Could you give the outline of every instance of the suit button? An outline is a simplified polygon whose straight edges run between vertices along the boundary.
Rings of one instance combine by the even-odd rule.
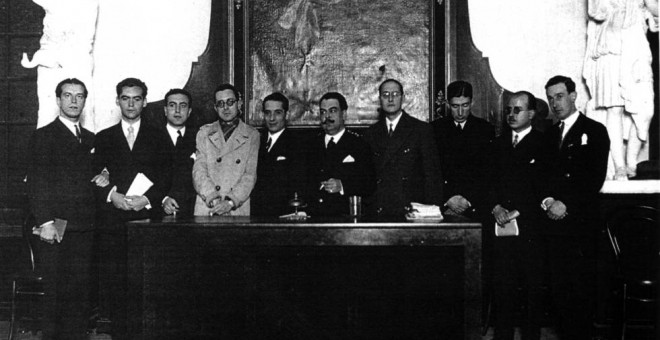
[[[323,169],[321,169],[320,172],[323,173],[326,171]]]
[[[563,176],[566,178],[570,178],[571,177],[570,173],[567,173]]]
[[[377,184],[380,184],[382,181],[383,180],[379,178],[377,181]]]
[[[237,159],[236,162],[236,164],[240,164],[241,160],[240,162],[240,159]]]
[[[219,157],[215,160],[219,163],[222,161],[222,157]]]
[[[401,180],[405,181],[409,179],[407,177],[403,177],[402,176]]]
[[[218,185],[216,185],[215,188],[216,191],[220,191],[221,187]]]

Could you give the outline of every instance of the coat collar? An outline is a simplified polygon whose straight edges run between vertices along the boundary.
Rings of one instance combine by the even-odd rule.
[[[247,125],[243,121],[239,121],[238,125],[228,140],[226,142],[218,120],[211,125],[208,137],[213,145],[220,150],[220,157],[235,150],[245,143],[249,140],[249,135]]]

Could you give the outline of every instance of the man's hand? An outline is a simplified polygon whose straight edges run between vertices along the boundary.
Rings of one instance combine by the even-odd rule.
[[[135,211],[139,211],[149,204],[149,202],[146,196],[128,196],[124,198],[126,198],[127,204],[130,209]]]
[[[343,186],[341,180],[339,179],[329,178],[331,179],[321,182],[322,187],[326,192],[331,193],[339,193],[343,190]]]
[[[109,180],[109,173],[104,171],[97,175],[92,178],[91,182],[93,182],[99,187],[105,187],[110,183]]]
[[[209,213],[210,216],[215,215],[223,215],[227,213],[232,209],[233,205],[227,200],[216,200],[216,202]]]
[[[216,201],[221,197],[220,192],[216,190],[211,195],[207,197],[204,195],[199,195],[206,204],[208,208],[213,208],[215,203],[217,203],[213,201]]]
[[[33,230],[33,234],[38,235],[42,241],[46,242],[53,245],[56,239],[57,232],[55,228],[53,223],[51,222]]]
[[[492,211],[494,217],[497,223],[502,226],[509,221],[508,215],[509,211],[498,204]]]
[[[124,195],[115,191],[111,193],[110,198],[112,204],[118,209],[127,211],[132,209],[131,208],[126,200]]]
[[[179,206],[176,200],[170,197],[167,197],[163,202],[163,208],[165,213],[169,215],[171,215],[178,211],[179,207]]]
[[[560,220],[566,217],[568,213],[567,212],[567,208],[564,204],[564,203],[558,200],[554,200],[550,206],[548,206],[547,213],[547,215],[550,219],[555,220]]]
[[[458,214],[463,214],[467,209],[471,207],[471,203],[461,195],[455,195],[448,200],[446,204],[449,209],[454,212]]]

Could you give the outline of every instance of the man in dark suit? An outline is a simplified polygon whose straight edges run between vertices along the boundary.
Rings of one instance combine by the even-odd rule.
[[[405,97],[403,87],[399,80],[389,79],[382,82],[379,88],[380,111],[385,117],[375,124],[368,128],[364,135],[365,139],[370,146],[376,174],[376,189],[371,201],[373,212],[378,216],[397,216],[402,217],[406,211],[406,207],[412,202],[427,204],[442,205],[442,178],[438,155],[431,128],[427,123],[419,121],[409,115],[401,108]]]
[[[344,121],[348,107],[345,97],[337,92],[329,92],[322,96],[319,103],[321,124],[324,131],[313,140],[310,153],[309,172],[309,184],[307,190],[309,199],[310,211],[313,216],[336,216],[349,214],[349,197],[355,195],[365,198],[373,192],[375,186],[371,156],[368,144],[357,134],[345,129]]]
[[[36,242],[36,270],[44,277],[44,308],[43,339],[86,339],[87,321],[90,310],[89,296],[95,209],[94,202],[94,183],[108,185],[102,177],[93,177],[92,163],[94,134],[80,126],[80,118],[88,94],[85,84],[75,78],[62,80],[55,89],[60,115],[51,123],[35,131],[30,142],[30,159],[27,176],[30,208],[38,226],[33,232],[44,242]],[[66,221],[65,234],[58,235],[56,228],[56,219]]]
[[[551,170],[545,197],[541,204],[550,220],[544,232],[548,253],[548,262],[551,275],[553,296],[560,321],[559,330],[562,339],[589,339],[592,322],[591,315],[593,298],[591,292],[595,286],[595,248],[598,232],[602,225],[600,219],[598,194],[605,180],[610,142],[606,129],[603,125],[578,112],[575,106],[576,93],[575,84],[569,77],[555,76],[548,81],[545,87],[549,105],[555,115],[561,121],[546,132],[546,148],[550,154]]]
[[[515,218],[520,235],[493,237],[492,260],[494,264],[494,290],[493,299],[497,313],[494,340],[514,339],[515,310],[517,300],[511,297],[517,296],[516,289],[523,286],[525,309],[522,321],[522,339],[540,339],[540,320],[542,311],[541,290],[543,275],[543,254],[539,236],[544,222],[543,210],[538,206],[538,201],[543,198],[540,183],[546,180],[543,171],[545,167],[543,158],[547,152],[544,148],[544,135],[531,127],[536,113],[536,99],[530,92],[522,91],[513,94],[504,110],[506,120],[511,130],[507,130],[494,141],[493,176],[494,183],[489,205],[498,229],[512,219],[511,213],[516,210],[520,215]],[[487,232],[493,234],[493,224],[492,219],[485,226]]]
[[[166,183],[169,183],[167,165],[171,163],[166,153],[158,152],[167,142],[157,130],[141,123],[141,113],[146,104],[147,87],[140,79],[126,78],[116,85],[117,97],[116,101],[121,111],[121,122],[98,133],[96,137],[95,146],[94,168],[97,172],[109,174],[110,183],[100,195],[99,234],[100,305],[102,314],[109,313],[112,323],[113,335],[123,339],[125,329],[126,253],[125,222],[132,220],[149,218],[152,205],[160,205],[165,195]],[[126,193],[139,172],[143,174],[154,184],[144,193],[139,193],[128,197]]]
[[[166,93],[164,111],[167,122],[163,132],[168,143],[161,147],[161,152],[166,152],[172,161],[169,169],[171,182],[166,185],[166,195],[159,210],[167,215],[182,216],[192,216],[195,202],[196,194],[192,180],[192,169],[195,158],[197,129],[186,124],[192,110],[192,97],[188,91],[181,89],[171,89]]]
[[[303,141],[297,139],[286,127],[286,121],[289,105],[289,101],[283,94],[276,92],[265,97],[262,103],[262,110],[266,132],[262,133],[257,166],[257,180],[251,195],[251,215],[258,216],[279,216],[293,212],[293,208],[287,203],[293,198],[295,193],[301,196],[306,182],[306,164],[305,160],[306,154]]]
[[[451,115],[443,118],[432,123],[440,157],[440,161],[444,182],[444,193],[443,202],[447,209],[448,214],[466,215],[472,217],[481,219],[489,210],[485,203],[483,192],[488,186],[488,164],[490,144],[495,135],[493,126],[483,119],[474,116],[471,111],[472,106],[473,92],[472,85],[464,81],[456,81],[449,84],[447,88],[447,97]]]

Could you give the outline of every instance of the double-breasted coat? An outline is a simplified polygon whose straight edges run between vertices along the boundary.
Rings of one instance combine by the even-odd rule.
[[[221,198],[227,197],[235,203],[236,207],[230,211],[228,215],[250,215],[250,202],[249,198],[256,181],[256,175],[259,147],[259,134],[257,130],[241,121],[226,142],[218,121],[201,127],[197,135],[196,142],[197,146],[196,157],[193,167],[193,181],[195,189],[198,194],[195,204],[194,213],[198,216],[207,215],[210,210],[200,196],[211,197],[217,190]]]

